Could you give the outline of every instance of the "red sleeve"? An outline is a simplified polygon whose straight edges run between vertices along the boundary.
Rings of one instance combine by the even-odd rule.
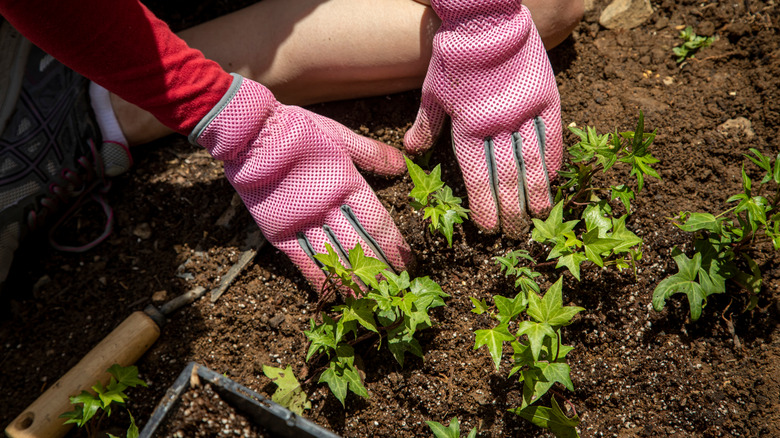
[[[205,58],[201,52],[190,48],[150,11],[137,0],[0,0],[0,14],[33,43],[66,65],[126,100],[150,112],[164,124],[178,132],[187,135],[206,114],[218,103],[230,86],[233,78],[215,62]]]

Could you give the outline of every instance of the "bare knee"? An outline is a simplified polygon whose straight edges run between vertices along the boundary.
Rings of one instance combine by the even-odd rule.
[[[584,14],[584,0],[524,0],[523,4],[528,7],[531,12],[534,22],[544,43],[546,49],[550,49],[556,46],[565,40],[579,23],[582,19]]]

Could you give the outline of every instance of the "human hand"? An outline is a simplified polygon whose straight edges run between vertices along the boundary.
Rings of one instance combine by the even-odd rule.
[[[412,154],[420,153],[431,147],[440,133],[448,114],[451,118],[454,151],[464,177],[472,218],[478,226],[489,232],[503,231],[513,237],[520,237],[527,231],[529,215],[545,215],[553,205],[549,181],[560,167],[562,158],[562,132],[559,95],[551,65],[528,10],[519,0],[431,0],[432,8],[443,21],[433,40],[433,52],[422,91],[421,106],[414,125],[405,136],[405,149]]]
[[[410,259],[411,250],[388,213],[354,165],[380,175],[397,175],[407,170],[401,152],[390,146],[358,135],[336,122],[298,107],[283,105],[276,100],[268,89],[253,81],[234,74],[234,80],[230,90],[214,110],[199,123],[190,136],[190,142],[206,147],[213,157],[224,162],[225,174],[242,199],[268,241],[288,255],[319,293],[325,278],[324,272],[313,258],[314,253],[326,253],[325,243],[329,242],[337,251],[346,252],[360,243],[367,255],[378,258],[397,270],[403,270]]]

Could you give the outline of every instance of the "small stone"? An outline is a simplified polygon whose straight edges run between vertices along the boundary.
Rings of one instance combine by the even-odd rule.
[[[746,117],[737,117],[737,118],[726,120],[725,122],[718,126],[717,130],[726,136],[732,135],[736,133],[744,135],[749,141],[755,137],[755,132],[752,128],[752,123]]]
[[[281,325],[285,320],[285,315],[284,315],[280,313],[276,315],[269,320],[269,326],[275,330],[278,330]]]
[[[608,29],[632,29],[642,24],[653,15],[653,10],[649,0],[615,0],[603,10],[599,19],[599,23],[604,27]]]
[[[155,302],[161,302],[166,300],[167,296],[167,292],[166,290],[162,290],[160,291],[154,292],[152,296],[152,301]]]
[[[151,227],[147,221],[136,226],[133,230],[133,235],[140,238],[144,240],[151,238],[152,231]]]

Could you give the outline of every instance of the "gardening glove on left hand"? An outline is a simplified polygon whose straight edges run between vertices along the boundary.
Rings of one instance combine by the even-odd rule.
[[[410,249],[388,213],[352,162],[364,169],[380,175],[399,175],[407,169],[401,152],[388,145],[358,135],[336,122],[295,106],[287,106],[277,102],[269,90],[262,85],[234,74],[233,84],[221,101],[192,131],[189,141],[207,148],[213,157],[224,162],[225,174],[242,199],[269,242],[286,253],[313,285],[320,290],[326,276],[312,255],[326,252],[325,243],[330,243],[347,264],[346,252],[360,243],[366,254],[378,258],[396,269],[403,270],[410,258]]]
[[[530,215],[544,215],[552,206],[550,183],[562,163],[562,133],[559,95],[550,63],[529,11],[519,0],[431,0],[432,8],[443,21],[434,37],[432,57],[422,91],[422,101],[416,121],[404,138],[406,150],[415,155],[431,147],[441,132],[447,115],[451,118],[454,151],[464,177],[472,218],[479,227],[489,232],[496,232],[500,228],[511,237],[521,237],[527,230]]]

